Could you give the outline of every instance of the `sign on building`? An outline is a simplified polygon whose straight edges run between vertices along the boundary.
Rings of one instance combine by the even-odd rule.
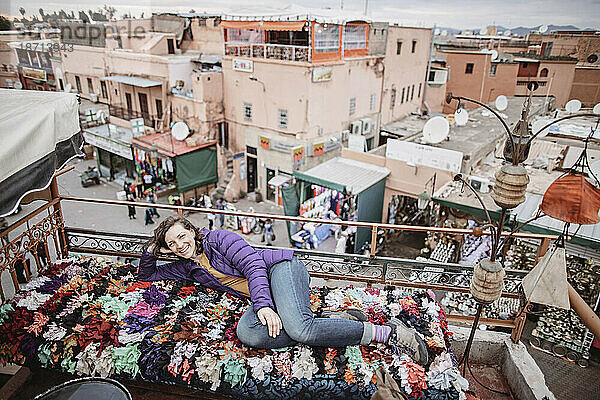
[[[304,146],[298,146],[293,148],[292,153],[292,158],[293,160],[292,165],[294,170],[296,170],[300,168],[304,163],[304,154],[305,156]]]
[[[267,137],[263,136],[259,136],[259,143],[261,148],[269,150],[271,147],[270,148],[271,139]]]
[[[91,145],[105,150],[109,152],[120,156],[133,161],[133,157],[130,145],[117,140],[93,133],[89,131],[84,130],[83,133],[86,142]]]
[[[144,119],[142,118],[135,118],[137,119],[132,119],[130,120],[131,126],[131,128],[134,134],[143,134],[145,131],[144,123]]]
[[[320,142],[318,143],[314,143],[313,146],[313,156],[318,156],[324,154],[325,144],[324,142]]]
[[[332,79],[332,67],[317,67],[312,70],[312,82],[321,82],[328,81]]]
[[[27,78],[36,79],[42,81],[46,81],[47,79],[46,71],[26,67],[22,67],[22,72],[23,76]]]
[[[246,72],[253,72],[253,61],[244,59],[237,59],[233,58],[232,63],[233,70],[237,71]]]
[[[386,157],[389,158],[406,162],[408,164],[419,165],[457,173],[461,171],[463,156],[462,152],[434,147],[395,139],[388,139],[386,149]]]

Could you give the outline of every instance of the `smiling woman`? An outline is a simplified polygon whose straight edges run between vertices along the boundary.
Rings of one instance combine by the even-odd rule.
[[[359,310],[330,313],[331,318],[315,318],[310,307],[310,277],[303,263],[295,257],[291,249],[255,249],[237,234],[224,230],[198,229],[183,217],[173,216],[163,221],[154,231],[154,236],[145,247],[140,262],[137,278],[144,281],[169,280],[191,280],[213,289],[225,292],[237,297],[249,298],[252,304],[240,318],[236,330],[239,339],[248,346],[268,349],[286,347],[299,342],[309,345],[327,347],[338,347],[362,344],[366,345],[372,342],[389,343],[406,351],[419,363],[426,364],[428,360],[427,348],[422,337],[399,320],[393,318],[388,325],[376,325],[369,322],[367,316]],[[178,256],[179,261],[157,266],[157,256],[171,254]]]

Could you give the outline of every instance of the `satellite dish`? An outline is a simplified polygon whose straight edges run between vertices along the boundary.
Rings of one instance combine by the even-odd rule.
[[[498,59],[498,55],[499,55],[498,51],[494,50],[491,50],[491,60],[494,61]]]
[[[463,109],[464,108],[460,108],[454,113],[455,118],[455,122],[457,126],[464,126],[467,124],[469,116],[467,110]]]
[[[572,99],[566,103],[565,108],[568,112],[574,113],[580,110],[580,109],[582,105],[581,101],[580,101],[576,99]]]
[[[499,111],[503,111],[507,109],[508,103],[507,97],[503,95],[501,95],[497,97],[495,101],[495,106]]]
[[[434,35],[438,36],[438,34],[439,36],[441,32],[439,28],[436,28],[434,31]]]
[[[535,121],[534,121],[532,125],[532,133],[535,134],[542,128],[548,124],[549,120],[543,119],[539,119]],[[549,132],[549,127],[548,127],[542,131],[537,137],[538,138],[545,137]]]
[[[505,35],[503,36],[511,36],[512,34],[511,30],[505,30],[503,34]]]
[[[442,36],[446,36],[448,35],[448,31],[447,30],[443,30],[441,33]]]
[[[596,104],[593,108],[593,113],[596,114],[600,114],[600,103]]]
[[[443,116],[437,116],[432,118],[427,121],[423,128],[423,137],[426,142],[434,144],[439,143],[446,139],[448,135],[450,127],[448,121]]]
[[[104,111],[102,110],[98,110],[96,113],[96,117],[103,125],[106,121],[106,115]]]
[[[185,139],[189,136],[190,132],[188,127],[186,123],[182,122],[177,122],[173,125],[172,130],[172,135],[176,140],[180,140],[180,141]]]
[[[15,81],[13,87],[15,88],[13,89],[21,90],[23,87],[22,83],[19,81]]]
[[[539,28],[539,33],[544,33],[548,31],[548,26],[546,25],[541,25]]]
[[[480,28],[479,34],[482,35],[488,34],[487,33],[487,28],[482,28],[481,30]]]
[[[64,91],[68,93],[70,93],[72,89],[72,86],[69,82],[66,86]]]

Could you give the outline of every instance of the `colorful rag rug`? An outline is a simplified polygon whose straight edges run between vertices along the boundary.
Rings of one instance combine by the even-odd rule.
[[[350,307],[363,309],[373,323],[385,323],[392,314],[413,327],[425,337],[432,362],[424,369],[395,348],[382,344],[341,348],[323,348],[300,345],[274,351],[250,349],[239,342],[235,333],[236,323],[250,303],[188,282],[161,281],[152,283],[135,281],[135,266],[118,264],[103,258],[87,257],[67,261],[50,267],[43,275],[32,279],[11,301],[0,306],[0,362],[62,370],[80,375],[181,385],[243,399],[369,399],[377,389],[374,373],[378,366],[385,366],[409,398],[439,400],[464,399],[468,383],[459,374],[450,347],[450,337],[444,311],[426,292],[408,298],[399,288],[382,290],[348,287],[343,289],[313,288],[311,292],[311,306],[317,317],[325,310],[338,310]]]

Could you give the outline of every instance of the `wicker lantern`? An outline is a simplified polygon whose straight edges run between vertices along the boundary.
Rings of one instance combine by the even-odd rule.
[[[496,183],[491,195],[496,204],[500,207],[506,209],[511,209],[516,207],[525,201],[525,196],[526,190],[529,180],[526,170],[523,166],[505,165],[495,174]]]
[[[498,261],[492,261],[486,258],[480,261],[474,268],[473,277],[470,286],[470,292],[476,301],[483,304],[489,304],[497,300],[501,295],[503,285],[503,281],[505,276],[505,272],[501,265]]]

